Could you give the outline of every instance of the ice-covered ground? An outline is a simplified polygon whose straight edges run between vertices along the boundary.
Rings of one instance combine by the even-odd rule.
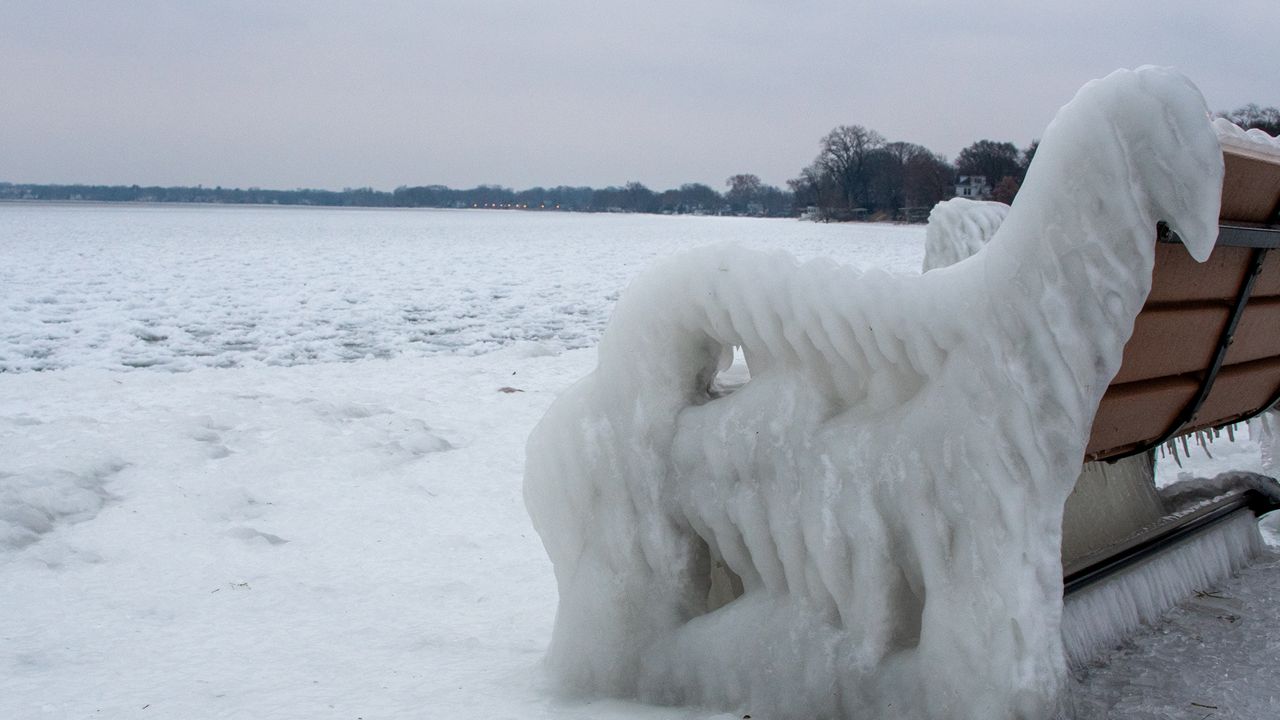
[[[466,268],[480,272],[491,259],[454,250],[457,281],[448,287],[429,260],[445,251],[412,251],[409,213],[215,208],[0,208],[0,243],[6,298],[0,321],[6,356],[28,350],[27,317],[9,310],[29,297],[81,298],[79,328],[120,341],[94,350],[73,344],[46,355],[64,370],[0,373],[0,718],[156,717],[161,718],[729,718],[703,712],[614,701],[586,702],[554,698],[537,671],[554,622],[556,599],[551,567],[529,523],[520,495],[525,437],[556,395],[595,365],[594,349],[564,349],[602,325],[613,295],[649,258],[677,246],[730,236],[858,262],[917,272],[922,256],[922,229],[690,218],[543,216],[496,213],[426,213],[478,224],[540,244],[522,263],[495,259],[537,298],[596,309],[563,315],[564,328],[542,342],[500,343],[478,331],[455,352],[425,352],[387,340],[399,357],[342,362],[335,342],[311,364],[277,368],[269,359],[307,342],[284,329],[308,325],[297,306],[274,306],[266,284],[356,288],[389,310],[415,298],[402,283],[460,293]],[[1075,682],[1071,696],[1079,717],[1251,717],[1239,712],[1278,707],[1273,678],[1280,622],[1280,568],[1268,563],[1174,613],[1169,622]],[[285,222],[325,235],[331,252],[343,245],[332,224],[363,227],[370,236],[404,235],[353,270],[361,254],[352,249],[344,261],[322,262],[283,229],[273,242],[287,250],[272,271],[240,265],[253,242],[227,243],[177,283],[183,244],[154,237],[144,244],[154,265],[149,293],[177,293],[171,312],[192,320],[220,310],[213,287],[265,322],[258,350],[223,351],[237,368],[205,368],[173,346],[147,344],[163,361],[147,371],[121,366],[134,342],[113,328],[132,322],[130,273],[96,264],[131,257],[103,228],[190,224],[187,246],[215,246],[187,213],[210,213],[214,226]],[[84,261],[65,239],[11,234],[12,228],[72,222],[30,217],[45,212],[81,217]],[[1216,462],[1257,470],[1258,451],[1243,429],[1235,442],[1211,445]],[[562,299],[540,275],[544,268],[561,268]],[[390,338],[411,326],[396,315],[378,329]],[[1199,473],[1208,461],[1195,448],[1182,471]],[[526,318],[543,317],[543,300],[530,300]],[[7,283],[17,276],[26,284],[16,294]],[[1166,479],[1180,470],[1165,462]]]

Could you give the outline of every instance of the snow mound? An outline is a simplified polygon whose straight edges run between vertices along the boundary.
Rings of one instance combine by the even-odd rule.
[[[1009,206],[1003,203],[955,198],[937,204],[930,213],[926,233],[925,256],[922,268],[924,272],[954,264],[976,253],[992,238],[1009,211]]]
[[[556,401],[528,440],[525,504],[555,568],[560,602],[547,664],[561,684],[572,691],[728,708],[778,718],[875,716],[1037,718],[1051,713],[1065,678],[1060,543],[1063,504],[1077,476],[1088,429],[1150,286],[1155,223],[1169,222],[1199,260],[1207,257],[1216,236],[1223,159],[1201,95],[1185,78],[1165,69],[1118,71],[1085,86],[1049,127],[1017,201],[986,250],[967,262],[912,278],[718,245],[662,262],[625,291],[600,342],[598,367]],[[725,395],[715,376],[741,346],[751,378]]]

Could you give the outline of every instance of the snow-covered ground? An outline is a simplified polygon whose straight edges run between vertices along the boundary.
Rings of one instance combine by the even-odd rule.
[[[922,229],[702,218],[286,209],[0,206],[0,416],[0,718],[710,718],[730,715],[613,701],[587,702],[554,697],[538,672],[557,607],[553,573],[520,499],[525,438],[553,398],[595,365],[594,343],[620,288],[653,257],[705,241],[734,240],[916,273],[922,257]],[[1256,710],[1280,707],[1273,685],[1280,570],[1272,561],[1172,614],[1169,622],[1074,682],[1071,702],[1079,717],[1257,717]],[[1257,471],[1258,449],[1242,428],[1236,442],[1211,445],[1216,462]],[[1211,467],[1195,448],[1183,468],[1164,462],[1162,478]],[[433,318],[409,319],[414,305],[438,307]],[[138,328],[158,328],[162,339],[146,340]]]

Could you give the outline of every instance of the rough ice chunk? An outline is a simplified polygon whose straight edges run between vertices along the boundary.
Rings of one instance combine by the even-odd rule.
[[[1269,160],[1280,158],[1280,138],[1274,137],[1262,130],[1255,128],[1246,130],[1223,118],[1218,118],[1212,122],[1222,147],[1244,154],[1249,154],[1261,156]]]
[[[721,246],[670,259],[640,277],[623,293],[600,345],[598,368],[559,398],[529,438],[525,501],[555,568],[560,600],[548,664],[563,686],[577,691],[738,709],[773,717],[1043,717],[1051,712],[1064,677],[1060,532],[1064,502],[1077,476],[1089,427],[1150,286],[1155,223],[1166,220],[1186,240],[1193,257],[1206,258],[1216,236],[1223,159],[1200,92],[1176,72],[1144,67],[1088,83],[1051,123],[1017,201],[986,250],[963,263],[909,278]],[[720,359],[730,346],[742,346],[751,379],[729,395],[711,393]]]
[[[1176,512],[1198,504],[1232,492],[1252,491],[1276,504],[1280,504],[1280,483],[1274,478],[1250,472],[1234,471],[1222,473],[1212,478],[1189,478],[1181,479],[1160,490],[1160,495],[1167,505],[1169,511]]]
[[[1009,206],[999,202],[969,200],[964,198],[954,198],[937,204],[930,213],[926,232],[925,255],[922,268],[924,272],[954,264],[977,253],[992,238],[1009,211]]]

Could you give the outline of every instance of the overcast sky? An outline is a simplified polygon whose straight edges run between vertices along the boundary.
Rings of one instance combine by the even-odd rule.
[[[1248,102],[1280,106],[1280,7],[1275,0],[1227,2],[1093,0],[1047,3],[1007,0],[862,2],[721,0],[325,2],[0,0],[0,180],[24,182],[393,189],[396,185],[608,185],[637,180],[657,190],[700,181],[722,190],[727,176],[748,171],[780,186],[814,158],[820,138],[837,124],[864,124],[889,138],[920,143],[952,159],[968,143],[985,138],[1028,144],[1083,82],[1119,67],[1172,64],[1192,78],[1213,109],[1226,110]]]

